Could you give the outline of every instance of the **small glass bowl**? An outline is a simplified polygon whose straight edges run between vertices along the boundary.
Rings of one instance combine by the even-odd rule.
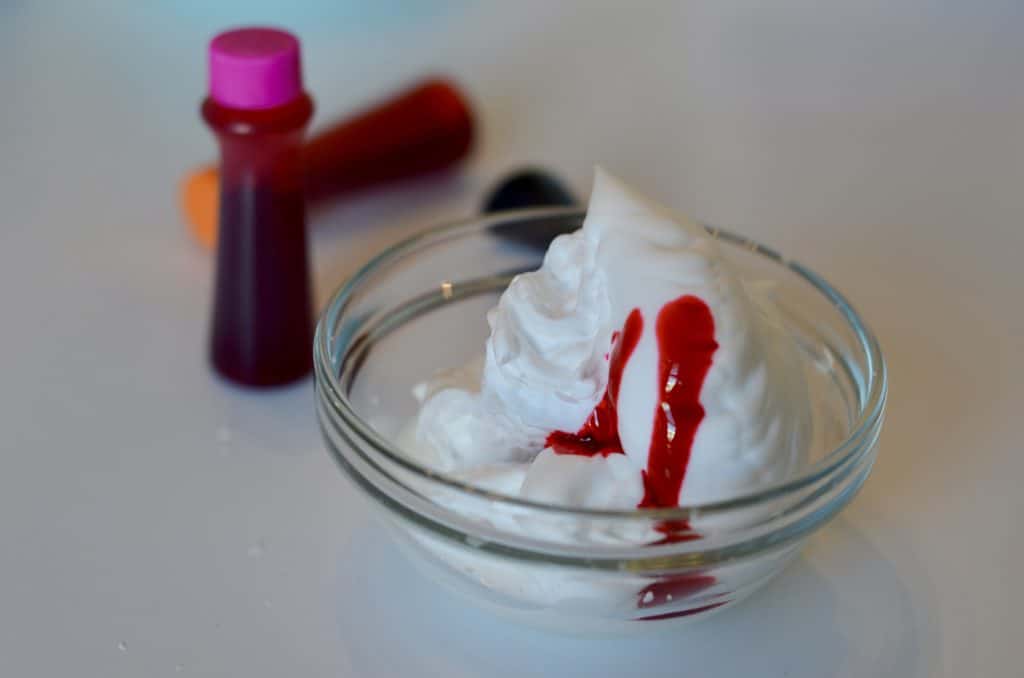
[[[488,331],[484,315],[515,274],[538,267],[551,234],[581,227],[585,211],[559,208],[509,212],[438,227],[399,243],[370,261],[335,294],[318,325],[314,348],[318,414],[326,443],[348,478],[363,490],[412,561],[440,582],[501,613],[529,623],[574,632],[646,629],[705,616],[750,594],[783,568],[810,534],[843,509],[865,481],[875,460],[886,400],[886,369],[877,341],[847,301],[817,274],[746,238],[719,229],[707,228],[734,270],[777,305],[785,327],[801,350],[812,398],[812,442],[809,462],[791,479],[730,500],[670,509],[617,511],[576,509],[538,503],[493,491],[422,466],[403,454],[393,442],[396,431],[418,410],[411,388],[443,368],[459,366],[482,352]],[[694,538],[676,542],[630,540],[666,525],[690,525]]]

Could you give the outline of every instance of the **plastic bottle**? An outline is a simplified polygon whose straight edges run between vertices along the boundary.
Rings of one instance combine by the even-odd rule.
[[[212,365],[225,378],[246,386],[272,386],[296,380],[310,371],[312,354],[312,323],[305,229],[305,206],[300,149],[307,124],[312,116],[313,103],[302,87],[299,41],[287,32],[265,28],[247,28],[221,33],[209,45],[209,94],[202,104],[202,116],[218,138],[220,150],[219,246],[217,252],[215,291],[210,349]]]

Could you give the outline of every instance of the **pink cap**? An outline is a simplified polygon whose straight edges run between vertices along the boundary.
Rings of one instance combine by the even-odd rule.
[[[290,102],[302,93],[302,83],[299,41],[291,33],[269,28],[242,28],[221,33],[210,42],[208,54],[209,60],[209,92],[212,99],[227,107],[252,110],[271,108]]]

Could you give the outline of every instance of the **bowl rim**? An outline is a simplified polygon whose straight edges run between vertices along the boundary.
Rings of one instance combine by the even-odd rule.
[[[458,493],[524,510],[590,519],[641,520],[683,520],[724,514],[779,499],[810,487],[835,473],[873,444],[884,415],[888,387],[887,367],[877,338],[849,301],[820,275],[775,250],[727,229],[702,223],[703,228],[715,239],[743,248],[793,272],[826,298],[838,311],[852,330],[865,357],[865,379],[858,415],[845,439],[798,475],[728,499],[669,508],[599,509],[550,504],[491,491],[414,461],[378,432],[356,412],[333,366],[332,340],[348,304],[376,273],[426,245],[475,232],[512,226],[533,220],[545,222],[555,218],[580,221],[586,216],[586,209],[575,207],[517,209],[459,220],[427,228],[388,247],[372,258],[340,286],[331,297],[317,325],[314,340],[315,381],[319,400],[345,423],[347,431],[421,482],[441,485]],[[378,466],[378,470],[407,490],[419,493]]]

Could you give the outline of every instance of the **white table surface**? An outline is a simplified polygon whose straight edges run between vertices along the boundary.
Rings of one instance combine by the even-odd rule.
[[[1018,2],[741,2],[663,3],[531,2],[165,2],[6,2],[0,4],[0,675],[7,676],[656,676],[1020,676],[1024,453],[1021,447],[1024,393],[1024,274],[1024,5]],[[585,196],[593,164],[601,163],[681,210],[769,242],[823,273],[848,294],[877,331],[891,369],[891,399],[879,462],[864,491],[787,572],[746,603],[674,636],[600,640],[554,637],[492,620],[429,586],[376,530],[319,441],[310,382],[271,393],[246,393],[216,381],[204,365],[212,260],[186,236],[175,208],[175,186],[184,169],[213,156],[212,140],[198,119],[205,42],[219,27],[266,20],[297,30],[304,42],[308,82],[324,122],[427,72],[450,73],[475,96],[482,128],[476,155],[460,175],[345,204],[318,215],[313,247],[318,304],[368,254],[418,228],[473,211],[485,187],[505,170],[529,162],[555,167]]]

